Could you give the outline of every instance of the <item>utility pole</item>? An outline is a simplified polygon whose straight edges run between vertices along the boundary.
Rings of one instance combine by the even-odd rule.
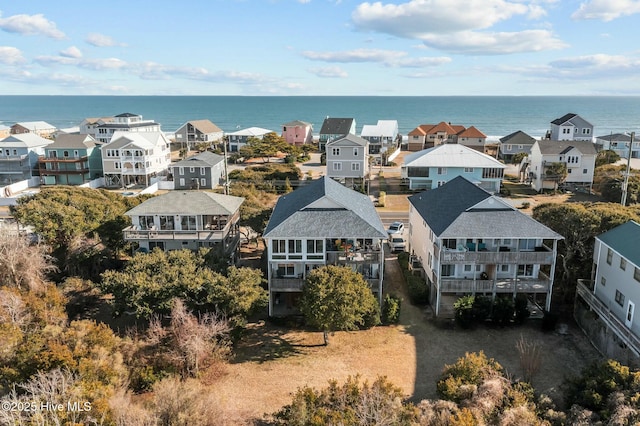
[[[227,142],[223,136],[222,142],[223,141],[224,163],[224,170],[225,178],[224,189],[224,193],[225,195],[229,195],[229,184],[228,171],[227,150]]]
[[[626,172],[624,178],[622,189],[621,205],[625,207],[626,203],[630,173],[631,162],[632,152],[633,143],[634,143],[635,132],[631,132],[630,137],[630,141],[628,155]]]

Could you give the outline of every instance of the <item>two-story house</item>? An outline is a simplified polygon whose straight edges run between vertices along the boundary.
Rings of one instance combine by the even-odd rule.
[[[556,189],[561,182],[571,187],[582,188],[591,191],[592,187],[595,167],[596,152],[595,145],[589,141],[567,141],[537,140],[532,146],[530,155],[524,161],[526,168],[525,172],[533,187],[537,192],[546,189]],[[553,163],[562,163],[566,168],[567,173],[564,179],[554,174],[550,168]]]
[[[457,134],[457,143],[471,148],[484,153],[489,153],[489,146],[487,146],[487,136],[482,132],[475,127],[471,126],[466,128]]]
[[[632,142],[630,134],[624,133],[614,133],[609,135],[598,136],[595,141],[597,150],[611,150],[617,153],[622,158],[629,158],[629,153],[631,150],[631,158],[640,158],[640,141],[636,136]]]
[[[536,303],[540,303],[546,310],[550,309],[558,242],[562,236],[519,211],[498,197],[492,195],[463,177],[459,176],[441,187],[410,196],[409,227],[409,246],[413,264],[421,265],[430,296],[430,302],[436,315],[451,315],[453,304],[460,295],[472,294],[496,297],[499,293],[515,296],[520,293],[526,294]]]
[[[443,144],[425,150],[409,154],[405,158],[401,170],[401,177],[408,181],[410,190],[431,189],[436,188],[459,176],[463,176],[485,190],[492,193],[499,192],[504,173],[505,165],[490,156],[460,144]]]
[[[157,247],[165,251],[184,249],[196,250],[202,247],[216,249],[221,256],[234,258],[237,251],[239,240],[238,222],[240,215],[239,210],[244,198],[203,191],[172,191],[149,199],[124,213],[131,218],[132,225],[123,230],[124,239],[129,242],[136,242],[142,251],[150,251]]]
[[[590,123],[578,115],[573,113],[568,113],[561,117],[554,120],[550,123],[550,130],[547,135],[547,139],[558,141],[592,141],[594,134],[594,126]]]
[[[94,139],[99,140],[98,133],[98,127],[103,124],[110,123],[114,121],[114,117],[89,117],[84,119],[79,125],[79,133],[89,135],[93,137]]]
[[[635,305],[640,302],[640,224],[632,220],[595,237],[593,259],[592,276],[591,280],[578,280],[574,313],[577,322],[589,337],[592,342],[604,355],[618,360],[626,365],[636,366],[640,365],[640,323],[635,316]]]
[[[374,155],[389,151],[387,152],[391,153],[397,148],[398,130],[398,124],[397,120],[378,120],[377,125],[363,125],[360,137],[369,141],[369,152]]]
[[[315,268],[325,265],[345,265],[362,274],[380,300],[382,293],[384,258],[383,242],[387,239],[387,234],[375,208],[368,196],[347,188],[325,176],[279,198],[263,235],[268,255],[269,316],[284,316],[299,313],[297,304],[306,275]]]
[[[206,151],[178,162],[171,164],[170,168],[174,181],[174,189],[178,190],[193,189],[211,189],[216,187],[221,184],[224,176],[224,157],[211,152]]]
[[[326,117],[320,130],[319,137],[319,150],[324,151],[327,142],[344,136],[348,134],[356,134],[356,120],[353,118],[348,118]]]
[[[85,134],[61,134],[57,135],[53,143],[45,147],[45,155],[39,158],[39,169],[42,183],[46,185],[80,185],[102,176],[102,154],[100,146],[92,136]]]
[[[188,150],[194,149],[195,145],[205,143],[210,144],[221,141],[224,135],[223,131],[216,125],[209,120],[205,119],[200,120],[194,120],[186,122],[175,131],[175,142]]]
[[[506,161],[511,161],[516,154],[523,153],[527,155],[531,154],[531,149],[536,140],[536,139],[524,132],[519,130],[499,139],[500,143],[499,152],[500,157]]]
[[[229,151],[232,152],[239,152],[242,147],[246,145],[249,138],[253,138],[262,139],[266,134],[273,133],[273,131],[267,129],[255,127],[248,128],[236,131],[237,132],[225,133],[228,139]]]
[[[130,113],[123,113],[113,117],[109,120],[101,119],[95,128],[95,134],[94,138],[101,143],[109,143],[116,132],[133,132],[137,133],[156,132],[161,132],[161,125],[151,120],[144,120],[141,115]]]
[[[423,124],[412,130],[408,135],[408,151],[419,151],[437,146],[442,144],[451,143],[457,143],[457,135],[466,129],[461,125],[452,125],[451,123],[443,122],[436,124]]]
[[[349,134],[343,137],[333,140],[327,143],[326,148],[326,163],[327,169],[326,176],[338,180],[343,181],[349,187],[356,185],[362,185],[369,172],[369,162],[368,141],[355,135]]]
[[[166,174],[170,163],[170,154],[169,141],[163,132],[126,132],[114,132],[110,142],[102,146],[102,157],[105,186],[110,187],[125,187],[139,185],[150,186],[151,178]]]
[[[311,144],[313,141],[313,127],[311,123],[298,120],[292,121],[282,125],[282,136],[286,142],[292,145],[300,146],[306,144]]]
[[[16,134],[33,133],[41,137],[45,138],[49,138],[57,130],[56,127],[44,121],[32,121],[30,122],[18,122],[11,126],[10,131],[11,134]]]
[[[6,185],[31,178],[39,175],[38,162],[39,157],[45,155],[45,147],[54,141],[42,137],[34,133],[26,133],[14,134],[0,140],[0,185]]]

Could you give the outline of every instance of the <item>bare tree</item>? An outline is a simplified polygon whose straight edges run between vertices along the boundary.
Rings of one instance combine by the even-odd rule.
[[[39,244],[32,244],[27,236],[20,234],[16,231],[5,227],[0,227],[0,283],[22,289],[28,289],[32,291],[42,291],[46,274],[56,270],[46,246]]]
[[[0,323],[7,323],[20,328],[24,332],[31,320],[31,315],[19,293],[15,290],[0,288]]]

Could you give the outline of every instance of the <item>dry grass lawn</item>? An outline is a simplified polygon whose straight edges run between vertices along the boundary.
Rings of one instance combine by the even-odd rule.
[[[263,322],[252,323],[236,351],[236,358],[226,369],[224,375],[210,387],[228,412],[248,418],[262,418],[265,413],[272,413],[291,401],[291,394],[304,385],[323,388],[331,378],[342,382],[350,375],[360,374],[364,378],[372,380],[379,375],[384,375],[404,390],[408,397],[415,401],[427,398],[437,398],[436,383],[444,365],[453,363],[466,352],[483,351],[503,365],[508,373],[515,378],[523,376],[515,344],[521,336],[531,341],[539,342],[544,354],[540,371],[532,380],[537,391],[549,394],[560,402],[559,386],[567,374],[577,374],[585,365],[599,356],[579,330],[568,326],[566,333],[541,333],[539,323],[532,321],[522,327],[504,328],[480,327],[474,330],[461,330],[449,322],[438,322],[432,319],[430,311],[418,309],[405,301],[402,307],[401,324],[393,327],[377,327],[370,330],[354,332],[339,332],[332,336],[329,346],[322,346],[322,333],[282,327]],[[402,278],[396,259],[388,259],[384,278],[388,291],[403,295]]]

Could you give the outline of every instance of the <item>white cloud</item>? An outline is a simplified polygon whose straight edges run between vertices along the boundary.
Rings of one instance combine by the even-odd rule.
[[[527,30],[516,32],[492,32],[487,30],[495,25],[518,16],[534,19],[542,18],[547,14],[546,7],[554,1],[542,1],[472,0],[410,0],[402,4],[362,3],[356,8],[352,15],[353,24],[360,30],[369,30],[406,38],[421,40],[429,47],[451,52],[493,55],[546,50],[565,47],[564,43],[554,37],[550,31],[534,30]]]
[[[489,55],[508,54],[524,52],[534,52],[567,47],[567,45],[559,39],[555,38],[551,32],[546,30],[529,30],[518,32],[478,32],[468,31],[451,34],[433,34],[424,37],[423,42],[430,47],[457,53],[481,55]]]
[[[628,78],[635,78],[640,67],[640,57],[631,57],[619,55],[597,54],[573,57],[569,57],[552,61],[547,64],[541,64],[518,67],[512,66],[501,66],[493,68],[495,71],[508,73],[540,79],[551,80],[593,80],[598,79],[607,80]]]
[[[25,58],[22,55],[21,51],[15,47],[5,46],[0,46],[0,63],[7,65],[17,65],[25,62]]]
[[[71,58],[80,58],[82,57],[82,53],[76,46],[72,46],[59,52],[60,56]]]
[[[348,51],[326,52],[306,51],[302,52],[302,56],[311,60],[339,63],[380,63],[390,67],[417,67],[438,66],[450,62],[452,59],[445,57],[429,57],[409,58],[407,52],[399,51],[376,49],[356,49]]]
[[[308,71],[313,74],[319,77],[324,78],[344,78],[348,77],[348,73],[339,67],[320,67],[316,68],[309,68]]]
[[[58,30],[55,23],[45,18],[43,14],[30,15],[20,14],[4,18],[0,18],[0,29],[1,29],[7,32],[16,33],[24,35],[41,35],[56,39],[64,39],[65,35],[62,31]]]
[[[578,10],[572,14],[572,18],[577,20],[598,19],[606,22],[611,21],[620,17],[640,13],[640,1],[636,0],[591,0],[581,4]]]
[[[85,39],[88,44],[98,47],[124,46],[127,44],[115,41],[112,37],[98,33],[89,33]]]

